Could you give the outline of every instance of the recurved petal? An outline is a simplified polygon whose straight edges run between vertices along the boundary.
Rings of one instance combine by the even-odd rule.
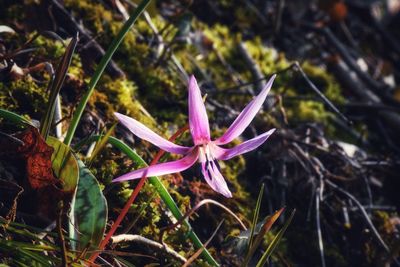
[[[191,167],[195,163],[198,158],[198,149],[194,149],[194,150],[180,160],[163,163],[136,170],[121,176],[113,180],[113,182],[119,182],[124,181],[141,178],[145,175],[146,177],[155,176],[159,176],[183,171]]]
[[[140,138],[150,142],[163,150],[171,153],[182,154],[187,154],[191,148],[177,145],[163,138],[151,130],[141,123],[134,119],[125,115],[119,113],[115,113],[115,115],[124,126],[128,128],[131,132]]]
[[[220,193],[226,197],[231,199],[232,195],[223,176],[222,175],[219,170],[219,168],[216,164],[215,161],[210,161],[208,162],[203,162],[201,163],[202,171],[204,177],[206,181],[213,190]]]
[[[267,84],[259,94],[259,95],[250,102],[238,116],[225,133],[220,137],[214,141],[216,144],[221,145],[227,144],[240,135],[247,127],[253,119],[261,107],[266,98],[267,95],[271,88],[276,75],[273,75],[270,79]]]
[[[246,141],[230,149],[225,149],[220,147],[216,148],[214,148],[215,152],[214,153],[216,158],[220,160],[227,160],[239,155],[246,153],[255,149],[264,143],[270,136],[275,130],[276,129],[272,129],[267,132],[260,135],[252,139]]]
[[[190,78],[189,83],[188,103],[189,109],[189,122],[191,134],[195,145],[196,145],[208,142],[210,139],[210,134],[208,118],[199,87],[198,88],[197,82],[193,74]]]

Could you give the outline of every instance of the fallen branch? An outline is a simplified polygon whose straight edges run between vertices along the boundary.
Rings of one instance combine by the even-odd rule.
[[[263,87],[263,83],[262,83],[264,76],[256,61],[254,60],[248,51],[244,43],[240,42],[238,46],[238,50],[242,56],[245,62],[249,68],[251,73],[253,77],[256,81],[256,86],[259,92]]]
[[[231,215],[239,224],[243,230],[247,230],[247,228],[237,215],[224,205],[218,202],[211,199],[205,199],[197,203],[193,208],[186,212],[182,218],[181,218],[175,223],[164,228],[160,229],[160,234],[159,238],[160,242],[163,240],[163,236],[165,232],[175,228],[180,225],[197,210],[204,205],[208,204],[212,204],[217,206],[221,208]]]
[[[113,244],[117,244],[123,242],[130,242],[137,243],[139,244],[148,246],[158,250],[159,251],[165,253],[169,255],[175,259],[181,261],[179,262],[186,263],[187,259],[182,256],[171,248],[165,244],[162,244],[139,235],[125,234],[115,236],[111,237],[111,240]]]

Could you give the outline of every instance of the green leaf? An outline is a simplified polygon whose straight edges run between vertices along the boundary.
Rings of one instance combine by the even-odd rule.
[[[71,241],[72,250],[82,250],[86,248],[91,248],[96,249],[98,246],[104,234],[107,221],[108,212],[106,200],[96,179],[86,166],[80,160],[78,161],[79,167],[79,183],[71,204],[69,232],[70,238],[71,238],[79,242]]]
[[[54,78],[54,80],[50,82],[49,87],[50,94],[47,109],[44,117],[41,122],[40,128],[40,132],[43,138],[47,138],[53,118],[55,110],[56,99],[61,89],[63,83],[67,74],[67,71],[71,63],[73,54],[75,49],[78,42],[78,32],[75,37],[71,40],[59,64],[58,64]]]
[[[76,188],[78,181],[79,175],[79,171],[77,159],[75,157],[69,147],[57,139],[51,136],[49,136],[46,141],[48,145],[52,146],[54,149],[51,159],[52,163],[52,167],[56,177],[62,181],[63,185],[63,191],[68,192],[72,192]]]
[[[243,266],[247,266],[249,263],[252,257],[262,242],[266,233],[268,233],[272,226],[276,221],[284,210],[284,208],[281,208],[281,209],[277,211],[273,214],[271,216],[267,216],[267,217],[261,227],[258,231],[257,235],[246,256],[244,261]]]
[[[250,229],[243,231],[236,237],[230,237],[228,242],[234,249],[237,254],[240,255],[244,254],[246,251],[245,261],[245,266],[251,258],[252,254],[252,250],[251,250],[253,243],[255,235],[258,235],[259,231],[264,226],[265,221],[258,223],[257,222],[259,219],[259,213],[261,205],[264,189],[264,185],[263,183],[260,189],[253,216],[252,223]]]
[[[235,254],[240,255],[244,255],[249,253],[249,242],[251,233],[251,229],[247,229],[247,230],[242,231],[236,236],[228,236],[227,241],[227,245],[231,248],[232,248]],[[269,217],[270,216],[266,217],[258,223],[256,225],[254,228],[253,236],[257,236],[265,223],[268,219]]]
[[[0,239],[0,254],[7,255],[11,256],[11,263],[16,263],[13,261],[18,260],[25,264],[29,263],[28,267],[29,266],[57,266],[59,259],[55,257],[49,258],[50,257],[42,252],[46,252],[44,251],[51,252],[55,250],[45,246],[32,244],[25,242],[19,242],[11,240]]]
[[[10,121],[16,124],[23,125],[27,124],[28,125],[34,126],[29,120],[13,112],[7,110],[1,109],[0,110],[0,118],[2,118]]]
[[[158,177],[154,176],[148,178],[149,182],[153,185],[155,189],[168,208],[177,220],[181,219],[183,215],[178,206],[164,185]],[[143,167],[147,166],[146,162],[132,149],[128,145],[124,143],[120,140],[111,136],[108,138],[108,142],[123,152],[132,160],[140,166]],[[189,229],[188,236],[191,240],[197,249],[203,248],[204,246],[199,238],[193,230],[188,220],[184,220],[183,224]],[[202,256],[207,262],[210,266],[219,266],[218,262],[214,259],[208,250],[205,247],[202,252]],[[101,136],[95,135],[97,136],[91,136],[75,145],[75,149],[79,149],[83,145],[87,144],[91,142],[100,140]]]
[[[283,236],[283,235],[287,229],[291,222],[293,218],[295,213],[295,208],[290,215],[289,219],[288,219],[284,225],[272,241],[266,250],[257,264],[256,267],[260,267],[264,266],[270,256],[273,252],[276,247]]]
[[[95,147],[90,157],[87,162],[88,166],[92,166],[91,165],[94,159],[103,149],[107,143],[109,138],[111,135],[114,129],[117,124],[115,122],[106,133],[105,135],[101,137],[101,139],[97,142]]]
[[[262,200],[264,189],[265,184],[263,183],[259,192],[259,193],[256,205],[256,209],[255,209],[252,223],[251,230],[250,238],[249,239],[248,250],[249,252],[252,245],[254,236],[254,231],[257,224],[258,219],[259,215],[260,208]]]

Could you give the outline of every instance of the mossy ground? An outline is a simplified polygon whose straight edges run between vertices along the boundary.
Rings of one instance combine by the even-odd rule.
[[[128,33],[113,59],[125,72],[126,78],[113,79],[108,73],[103,76],[90,100],[87,110],[101,118],[102,126],[116,122],[112,112],[118,111],[135,118],[165,137],[169,136],[187,123],[187,95],[186,82],[171,61],[172,53],[188,73],[194,73],[199,81],[204,81],[205,87],[210,88],[210,96],[239,112],[253,96],[246,94],[229,94],[230,88],[238,85],[234,77],[244,81],[254,80],[248,66],[243,61],[237,50],[238,43],[243,41],[265,77],[289,67],[292,61],[263,42],[260,36],[245,36],[221,23],[209,25],[193,17],[189,25],[199,34],[198,38],[178,39],[179,28],[156,14],[152,19],[157,29],[164,29],[161,35],[165,43],[173,42],[170,49],[160,56],[155,51],[158,44],[153,42],[154,34],[142,16],[133,30]],[[205,186],[198,172],[190,171],[181,175],[168,175],[162,179],[183,212],[190,209],[193,204],[208,196],[222,201],[248,223],[252,215],[258,186],[251,183],[257,179],[246,175],[259,175],[245,170],[248,166],[247,157],[239,157],[220,165],[235,198],[231,200],[224,200]],[[301,78],[292,71],[288,71],[278,76],[272,94],[290,98],[294,101],[283,102],[281,108],[275,107],[260,113],[255,122],[260,129],[279,128],[284,124],[280,118],[283,110],[291,126],[307,122],[323,124],[328,133],[334,136],[337,130],[330,120],[333,115],[308,87]],[[48,93],[46,89],[49,76],[44,71],[0,83],[0,107],[39,120],[43,117],[43,108],[47,103]],[[137,183],[112,184],[110,180],[136,167],[118,152],[107,146],[90,168],[102,185],[110,207],[110,218],[115,218]],[[152,186],[146,183],[123,224],[125,228],[130,227],[132,232],[157,240],[160,228],[171,223],[166,209]],[[73,16],[83,19],[84,26],[91,31],[101,46],[107,47],[123,23],[118,12],[105,7],[102,3],[89,1],[65,0],[65,6]],[[337,82],[325,69],[306,61],[302,65],[303,69],[330,100],[337,104],[346,102]],[[30,55],[36,63],[47,61],[55,65],[65,50],[61,42],[41,35],[32,42],[31,46],[37,50]],[[90,78],[91,67],[84,66],[77,53],[68,74],[75,80],[79,80],[81,88],[75,93],[62,90],[62,98],[75,101],[63,101],[64,113],[68,113],[82,94],[86,83]],[[221,218],[220,211],[208,208],[199,212],[194,218],[195,229],[204,240]],[[183,228],[166,236],[165,241],[180,253],[188,255],[193,253],[194,249],[186,239]],[[214,137],[220,135],[231,122],[217,116],[212,110],[208,110]],[[129,142],[148,162],[155,148],[137,139],[127,138]],[[290,243],[292,237],[294,246],[301,245],[297,241],[305,238],[305,232],[283,240],[277,255],[290,254],[295,249]],[[248,20],[248,14],[240,12],[227,1],[220,1],[220,5],[232,9],[239,25],[252,24],[255,20]],[[10,22],[14,15],[21,19],[22,9],[18,4],[10,6],[10,12],[0,22],[5,23]],[[227,216],[221,216],[227,221],[222,232],[227,235],[239,232],[237,224]],[[327,246],[327,256],[336,258],[337,266],[345,266],[344,259],[337,253],[337,248]],[[6,41],[14,44],[14,49],[23,43],[23,39],[18,36],[8,36]],[[388,221],[387,214],[379,213],[377,217],[383,226]],[[185,134],[180,142],[189,143],[189,137]],[[34,36],[36,32],[29,32],[26,39]],[[269,149],[267,144],[261,153],[267,153]],[[219,248],[218,240],[212,244]],[[210,209],[217,214],[209,214]],[[232,70],[226,67],[227,61]]]

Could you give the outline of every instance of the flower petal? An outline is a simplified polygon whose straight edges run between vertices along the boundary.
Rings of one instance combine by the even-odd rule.
[[[189,85],[188,103],[189,109],[189,122],[191,134],[195,145],[201,144],[210,141],[210,134],[208,118],[206,111],[205,106],[202,99],[200,90],[197,84],[196,78],[192,75],[190,78]]]
[[[276,75],[273,75],[270,79],[267,84],[259,94],[256,98],[251,101],[238,116],[225,133],[220,137],[214,141],[216,144],[221,145],[227,144],[240,135],[247,127],[253,119],[265,100],[267,95],[270,90]]]
[[[214,152],[213,152],[215,157],[220,160],[227,160],[239,155],[246,153],[255,149],[259,146],[263,144],[276,129],[271,129],[271,130],[252,139],[246,141],[241,144],[230,149],[225,149],[220,147],[216,148],[214,146]]]
[[[219,168],[216,164],[215,161],[211,161],[207,162],[202,162],[201,165],[203,175],[206,181],[213,190],[220,193],[226,197],[231,199],[232,195],[223,176],[222,175],[219,170]]]
[[[113,180],[113,182],[119,182],[124,181],[141,178],[144,174],[147,177],[154,176],[158,176],[173,173],[184,171],[190,167],[197,161],[198,157],[198,149],[195,149],[190,153],[186,156],[176,161],[167,162],[154,165],[144,168],[136,170],[121,176]]]
[[[118,113],[114,113],[121,123],[126,127],[134,134],[140,138],[150,142],[163,150],[171,153],[182,154],[187,154],[191,148],[186,147],[175,144],[163,138],[151,130],[141,123],[134,119],[125,115]]]

